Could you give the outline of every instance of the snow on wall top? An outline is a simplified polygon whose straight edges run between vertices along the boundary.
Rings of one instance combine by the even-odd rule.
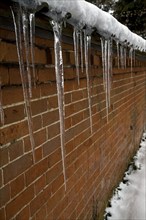
[[[77,23],[73,25],[85,25],[90,28],[96,28],[98,33],[106,38],[110,38],[111,36],[116,40],[123,44],[133,47],[133,49],[136,49],[142,51],[146,51],[146,40],[134,33],[130,31],[127,27],[116,20],[113,16],[108,13],[104,11],[103,11],[96,6],[84,0],[34,0],[33,3],[35,2],[37,6],[43,3],[47,3],[49,5],[49,9],[52,10],[59,12],[67,12],[71,13],[71,19],[75,20],[76,22]],[[29,0],[13,0],[19,2],[24,5],[30,5]],[[49,12],[45,14],[50,16]]]

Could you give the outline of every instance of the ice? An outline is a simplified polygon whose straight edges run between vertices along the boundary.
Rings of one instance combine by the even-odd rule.
[[[120,52],[118,51],[120,51],[119,47],[120,49],[119,44],[119,43],[120,42],[116,41],[117,53],[117,59],[118,69],[120,66]]]
[[[108,118],[110,103],[111,84],[112,74],[112,39],[107,39],[101,38],[101,42],[102,58],[103,75],[103,83],[105,91],[106,103],[106,109],[107,121],[108,123]]]
[[[80,37],[79,39],[80,34],[78,30],[74,27],[73,37],[74,45],[74,52],[75,56],[74,54],[75,58],[76,72],[78,82],[78,86],[80,84],[80,80],[78,79],[80,79],[79,74],[79,41]]]
[[[65,161],[65,145],[64,147],[65,141],[65,127],[64,120],[65,116],[64,105],[64,80],[63,63],[62,50],[61,43],[60,38],[61,40],[62,28],[62,24],[56,21],[51,20],[53,21],[51,22],[54,34],[54,43],[55,61],[55,66],[56,80],[57,86],[58,100],[59,112],[60,126],[60,130],[61,148],[62,157],[63,173],[64,177],[65,191],[66,189],[66,178]]]
[[[125,70],[126,68],[127,64],[126,66],[127,60],[127,50],[125,46],[124,49],[124,66]]]
[[[80,37],[80,47],[81,61],[81,71],[83,72],[84,63],[83,56],[83,41],[82,30],[79,31]]]
[[[35,154],[34,149],[35,145],[33,133],[33,128],[32,117],[30,100],[31,92],[31,84],[29,64],[28,56],[29,52],[28,53],[29,47],[29,37],[28,30],[27,25],[28,27],[27,12],[26,14],[24,10],[23,12],[21,7],[14,10],[11,7],[11,9],[13,20],[15,30],[16,42],[17,52],[19,64],[21,79],[23,91],[24,101],[25,105],[25,109],[27,117],[28,127],[29,131],[30,139],[32,150],[33,162],[35,162]],[[24,56],[23,50],[25,50],[26,67],[25,69]],[[24,39],[24,46],[23,43],[22,36]],[[24,25],[22,31],[22,24]]]
[[[2,83],[0,78],[0,114],[1,124],[4,125],[4,113],[2,101]]]
[[[129,56],[131,65],[131,78],[133,75],[133,48],[130,48],[129,52]]]
[[[89,109],[89,113],[90,125],[91,135],[92,133],[92,123],[93,125],[92,118],[92,109],[91,94],[91,87],[90,83],[89,70],[89,59],[91,47],[91,35],[88,35],[85,29],[84,32],[84,47],[85,63],[86,70],[87,86],[88,101]]]
[[[120,45],[120,62],[121,68],[125,69],[124,68],[124,57],[125,53],[124,55],[124,49],[123,45]]]
[[[29,51],[29,17],[28,12],[27,12],[24,10],[21,11],[22,17],[22,24],[23,30],[24,46],[25,50],[26,64],[26,70],[28,81],[28,86],[29,96],[32,97],[32,91],[31,80],[30,67],[29,54],[30,56]]]
[[[30,30],[30,46],[31,58],[31,62],[33,73],[33,82],[36,87],[36,80],[35,71],[34,56],[35,58],[34,49],[34,45],[35,41],[34,43],[35,33],[35,13],[30,13],[29,16]]]

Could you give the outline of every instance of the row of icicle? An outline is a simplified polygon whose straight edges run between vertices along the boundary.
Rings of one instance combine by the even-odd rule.
[[[33,73],[33,82],[35,87],[35,75],[34,52],[34,47],[35,25],[35,13],[30,13],[24,9],[20,5],[20,9],[12,8],[11,9],[15,31],[17,51],[22,84],[24,99],[25,107],[32,150],[33,160],[35,163],[35,142],[33,132],[32,116],[31,107],[32,88],[32,84],[31,69]],[[54,42],[55,64],[56,82],[57,86],[58,100],[59,113],[60,125],[60,133],[61,147],[63,170],[65,188],[66,190],[66,182],[65,159],[65,126],[64,121],[65,115],[64,106],[65,108],[64,95],[64,75],[63,62],[61,42],[63,20],[59,21],[52,20],[51,23],[54,35]],[[73,37],[74,45],[75,62],[78,85],[80,85],[80,78],[79,74],[80,66],[83,73],[84,69],[84,64],[85,62],[85,67],[87,83],[87,89],[89,112],[89,117],[91,133],[92,135],[92,101],[90,72],[90,61],[91,39],[91,34],[80,28],[74,27]],[[103,69],[103,85],[105,90],[106,100],[107,122],[108,120],[108,113],[110,105],[111,77],[112,79],[112,39],[107,39],[101,38],[102,63]],[[127,52],[125,47],[116,42],[117,46],[117,53],[118,67],[126,68],[126,60]],[[1,121],[4,126],[4,113],[2,105],[2,96],[1,81],[0,84],[0,111]],[[131,64],[132,69],[133,51],[131,47],[130,52]]]

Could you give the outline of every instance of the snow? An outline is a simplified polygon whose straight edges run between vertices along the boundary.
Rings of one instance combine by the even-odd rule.
[[[12,1],[18,2],[24,6],[30,8],[30,7],[36,10],[38,4],[39,5],[40,5],[44,3],[48,4],[49,8],[49,12],[44,14],[50,17],[50,11],[57,11],[58,13],[63,12],[67,12],[71,14],[71,18],[67,20],[69,21],[67,22],[74,22],[74,25],[78,25],[87,26],[91,28],[96,29],[97,32],[106,38],[108,38],[113,37],[116,41],[118,40],[121,44],[125,44],[125,43],[134,49],[137,49],[141,51],[146,51],[146,42],[143,38],[132,32],[125,26],[119,22],[112,15],[107,12],[103,11],[93,4],[89,3],[84,0],[51,0],[36,0],[31,2],[31,5],[29,0],[14,0]]]
[[[107,218],[109,220],[145,220],[146,218],[146,133],[144,133],[143,138],[140,145],[141,146],[136,155],[134,158],[134,167],[138,169],[131,169],[131,166],[129,169],[126,173],[124,178],[125,182],[125,183],[121,182],[118,188],[116,189],[115,194],[110,201],[111,207],[106,208]]]
[[[76,20],[76,24],[74,25],[81,24],[85,25],[91,28],[96,28],[97,32],[99,33],[106,38],[108,38],[112,37],[116,40],[117,40],[122,44],[126,44],[133,47],[133,49],[138,49],[142,51],[146,51],[146,41],[141,37],[130,31],[127,27],[123,25],[119,22],[110,14],[104,11],[103,11],[93,4],[90,3],[83,0],[73,0],[75,1],[69,0],[65,0],[59,1],[59,5],[57,0],[39,0],[39,3],[44,2],[44,1],[49,4],[50,8],[59,12],[63,11],[71,13],[72,17],[67,21],[70,22],[70,20]]]

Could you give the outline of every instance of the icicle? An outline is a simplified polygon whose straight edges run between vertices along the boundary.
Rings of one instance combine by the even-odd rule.
[[[83,58],[83,43],[82,30],[80,30],[79,34],[80,32],[80,46],[81,60],[81,70],[83,73],[83,65],[84,67]]]
[[[112,70],[112,40],[110,39],[106,40],[103,38],[101,38],[101,43],[102,55],[102,59],[103,75],[103,83],[105,91],[106,99],[106,109],[107,121],[108,123],[108,118],[110,103],[110,96],[111,86]]]
[[[1,124],[4,125],[4,114],[2,100],[2,84],[0,79],[0,114]]]
[[[104,90],[105,88],[105,39],[104,38],[100,38],[101,40],[101,44],[102,58],[102,62],[103,76],[103,80]]]
[[[66,180],[65,161],[65,145],[64,147],[65,141],[64,139],[65,135],[65,128],[64,119],[65,115],[64,106],[64,81],[63,64],[62,49],[61,44],[61,40],[60,42],[62,30],[62,26],[59,22],[53,21],[51,23],[53,28],[54,36],[54,42],[55,60],[55,68],[57,85],[58,99],[59,112],[60,124],[60,129],[61,147],[62,159],[63,171],[65,187],[65,191],[66,189]]]
[[[86,29],[84,32],[84,45],[85,61],[86,70],[87,86],[88,99],[89,109],[89,113],[90,123],[91,135],[92,133],[92,123],[93,125],[92,118],[92,110],[91,95],[90,81],[89,72],[89,54],[91,47],[91,36],[88,36],[86,33]]]
[[[29,77],[31,77],[27,75],[31,74],[27,72],[29,68],[28,65],[29,65],[29,61],[25,61],[27,62],[27,68],[25,71],[24,59],[23,55],[23,51],[22,34],[21,36],[22,28],[22,23],[24,23],[24,25],[27,25],[26,15],[24,15],[24,11],[22,14],[21,7],[19,11],[17,11],[17,15],[16,16],[12,8],[11,9],[12,15],[14,24],[16,40],[16,44],[18,57],[20,72],[22,85],[24,98],[26,114],[27,116],[28,126],[30,138],[31,146],[32,148],[33,162],[35,162],[35,155],[34,150],[35,144],[33,135],[33,131],[32,116],[30,102],[30,81]],[[27,35],[28,37],[27,29],[26,27],[23,27],[24,40],[27,41],[28,39]],[[28,46],[28,42],[24,42],[24,47],[26,50],[27,45]],[[28,51],[27,51],[25,51],[26,55],[25,53],[26,57],[28,55]],[[27,58],[28,60],[28,57]],[[28,50],[28,48],[27,49]]]
[[[126,68],[127,64],[126,66],[127,58],[127,50],[125,46],[124,51],[124,66],[125,70]]]
[[[135,54],[135,50],[133,50],[133,61],[134,59],[133,63],[134,67],[136,65],[135,61],[136,63]]]
[[[119,46],[119,42],[117,40],[116,44],[117,48],[117,56],[118,68],[120,67],[120,57]]]
[[[28,79],[28,83],[29,89],[28,87],[29,92],[29,96],[32,97],[32,93],[31,78],[30,69],[29,54],[29,26],[28,13],[23,10],[22,11],[22,21],[23,31],[24,45],[25,49],[26,61],[26,70]]]
[[[107,60],[107,70],[108,68],[107,72],[108,70],[107,75],[107,86],[108,90],[107,88],[108,98],[108,107],[110,107],[110,96],[111,86],[112,72],[112,41],[110,38],[107,42],[107,47],[108,45],[107,51],[108,55]]]
[[[121,44],[120,47],[120,60],[121,68],[125,69],[124,68],[124,48]]]
[[[79,77],[79,32],[75,27],[74,29],[73,35],[74,45],[74,54],[75,58],[76,72],[78,82],[78,86],[80,84]]]
[[[33,80],[35,87],[36,85],[36,80],[35,71],[34,56],[35,56],[34,51],[34,43],[35,29],[35,15],[34,13],[30,13],[29,16],[30,30],[30,46],[31,56],[31,60],[33,75]]]
[[[131,65],[131,77],[133,77],[133,48],[130,48],[129,52],[129,56]]]

